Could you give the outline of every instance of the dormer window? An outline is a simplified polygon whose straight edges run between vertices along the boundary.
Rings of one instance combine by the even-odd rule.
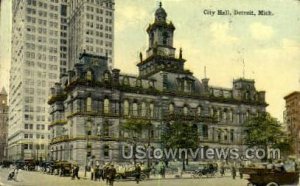
[[[104,79],[105,81],[109,81],[109,74],[110,73],[106,72],[104,74]]]
[[[188,115],[188,107],[186,106],[184,106],[183,111],[183,113],[185,116]]]
[[[174,114],[174,104],[172,102],[169,106],[169,114]]]
[[[87,71],[86,76],[86,80],[91,81],[92,79],[92,73],[89,69],[89,71]]]

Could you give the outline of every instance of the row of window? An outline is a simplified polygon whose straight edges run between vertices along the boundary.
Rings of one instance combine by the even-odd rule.
[[[33,144],[24,144],[23,146],[24,150],[32,150],[33,148]],[[44,150],[45,149],[45,145],[43,144],[36,144],[36,147],[35,148],[39,150]]]

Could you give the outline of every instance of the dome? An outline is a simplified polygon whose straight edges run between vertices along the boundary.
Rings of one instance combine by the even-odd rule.
[[[155,20],[160,21],[166,21],[167,14],[164,8],[162,8],[162,3],[160,2],[159,8],[156,10],[155,15]]]

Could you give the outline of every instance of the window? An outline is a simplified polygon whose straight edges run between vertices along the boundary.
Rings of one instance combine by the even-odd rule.
[[[230,141],[233,142],[234,140],[234,130],[232,128],[230,131]]]
[[[135,101],[132,106],[133,110],[132,109],[133,116],[137,116],[138,114],[138,105]]]
[[[163,45],[166,45],[167,43],[168,38],[169,36],[167,32],[164,32],[163,35]]]
[[[204,138],[208,138],[208,126],[207,125],[203,125],[202,128],[202,134]]]
[[[150,103],[149,108],[149,113],[150,117],[154,117],[154,104],[152,103]]]
[[[92,81],[90,80],[94,79],[92,77],[92,73],[89,69],[89,71],[87,71],[86,76],[86,80]]]
[[[186,116],[188,114],[188,110],[187,106],[184,106],[183,110],[183,114]]]
[[[197,108],[197,116],[200,116],[201,114],[201,110],[202,110],[200,106],[198,107]]]
[[[108,114],[110,111],[110,102],[108,98],[105,98],[104,101],[104,110],[103,108],[104,114]]]
[[[105,121],[103,125],[103,136],[109,136],[109,122],[107,121]]]
[[[146,106],[145,102],[142,102],[141,107],[141,114],[143,117],[146,116]]]
[[[172,102],[169,106],[169,114],[174,114],[174,104]]]
[[[88,97],[86,101],[86,110],[87,112],[91,112],[92,110],[92,98],[90,97]]]
[[[109,146],[108,145],[104,145],[103,151],[105,159],[106,158],[110,157],[109,156]]]
[[[129,104],[128,100],[125,100],[124,103],[124,115],[127,116],[129,115]]]

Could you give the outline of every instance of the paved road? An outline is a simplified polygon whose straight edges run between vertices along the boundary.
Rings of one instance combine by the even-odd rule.
[[[62,177],[51,175],[44,174],[39,172],[32,172],[22,171],[18,173],[17,181],[7,181],[7,177],[9,170],[0,168],[0,185],[3,186],[70,186],[106,186],[105,182],[96,182],[88,180],[71,180],[70,177]],[[141,186],[196,186],[200,185],[207,186],[246,186],[248,181],[239,179],[234,180],[228,176],[223,178],[214,178],[192,179],[178,179],[156,180],[150,180],[144,181],[139,184]],[[132,186],[137,185],[134,181],[123,181],[121,182],[116,182],[113,186]]]

